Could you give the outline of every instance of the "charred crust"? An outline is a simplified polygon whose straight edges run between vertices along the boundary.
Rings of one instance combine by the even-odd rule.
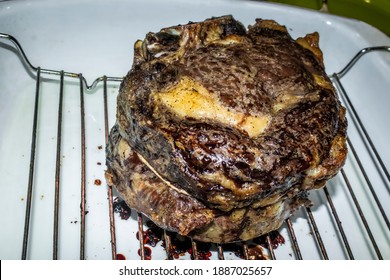
[[[201,239],[207,239],[206,233],[215,227],[220,229],[224,223],[231,225],[230,238],[220,240],[239,240],[244,232],[237,227],[251,228],[257,216],[272,210],[270,205],[280,202],[286,209],[280,209],[280,219],[301,205],[307,203],[306,190],[322,187],[327,180],[335,175],[344,163],[347,151],[345,142],[347,122],[345,118],[345,112],[323,67],[322,54],[318,46],[318,34],[314,33],[296,40],[292,39],[285,27],[271,20],[257,19],[255,24],[247,29],[231,16],[207,19],[200,23],[192,23],[165,28],[155,33],[149,32],[143,41],[136,41],[133,67],[121,84],[117,110],[117,127],[113,129],[113,136],[107,150],[112,153],[119,141],[115,135],[120,134],[134,152],[142,156],[149,164],[147,168],[142,166],[136,157],[130,157],[119,166],[119,157],[107,158],[108,174],[111,181],[121,185],[121,190],[132,184],[120,174],[127,168],[136,166],[148,174],[155,172],[159,178],[147,181],[158,186],[160,177],[172,187],[184,192],[215,215],[212,222],[185,229]],[[268,117],[263,132],[252,136],[235,125],[227,124],[217,118],[213,119],[179,116],[166,105],[159,103],[158,94],[165,93],[181,83],[184,77],[193,82],[192,91],[198,85],[226,111],[244,115],[240,125],[249,117]],[[233,216],[247,207],[239,223],[232,225]],[[184,230],[181,225],[175,223],[166,227]],[[140,190],[138,195],[146,199],[149,194]],[[161,207],[153,194],[153,207]],[[280,224],[276,217],[273,226]],[[188,197],[179,199],[186,202]]]

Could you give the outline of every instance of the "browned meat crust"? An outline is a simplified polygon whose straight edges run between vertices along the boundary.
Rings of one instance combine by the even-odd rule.
[[[161,227],[201,241],[224,243],[250,239],[268,232],[280,227],[281,223],[303,204],[309,205],[305,192],[295,193],[295,190],[291,190],[282,197],[278,197],[276,201],[264,207],[253,208],[252,206],[237,209],[227,212],[209,209],[201,202],[189,195],[181,193],[170,187],[144,164],[126,141],[120,135],[116,126],[111,130],[109,143],[107,147],[108,154],[107,161],[110,167],[106,174],[109,185],[115,186],[127,203],[138,211],[143,213]]]
[[[226,242],[251,238],[274,228],[305,200],[307,190],[322,187],[328,179],[334,176],[344,163],[346,156],[346,127],[345,110],[341,105],[334,89],[324,70],[321,51],[318,47],[318,34],[314,33],[293,41],[285,27],[269,20],[258,20],[246,30],[244,26],[230,16],[209,19],[203,22],[164,28],[160,32],[147,34],[145,40],[135,42],[134,64],[121,86],[118,98],[117,124],[115,129],[134,152],[138,154],[148,166],[142,166],[158,176],[146,186],[144,182],[141,188],[150,189],[163,187],[171,189],[168,201],[174,197],[173,192],[177,192],[192,200],[191,207],[205,207],[200,211],[203,224],[195,222],[185,226],[197,239]],[[108,175],[116,178],[114,185],[126,194],[124,186],[138,188],[130,179],[132,167],[121,166],[111,159],[107,161]],[[162,226],[186,234],[191,234],[173,225],[171,220],[188,213],[178,210],[175,217],[164,217],[164,221],[154,221]],[[139,199],[136,205],[129,199],[129,205],[144,213],[150,213],[143,208],[141,204],[149,205],[150,196],[146,195]],[[251,215],[250,222],[235,222],[228,216],[240,210],[243,218]],[[273,207],[278,203],[279,217],[265,214],[264,207]],[[220,230],[221,234],[210,239],[208,232]],[[108,158],[113,158],[114,148],[108,149]],[[263,223],[271,223],[273,227],[268,227]]]

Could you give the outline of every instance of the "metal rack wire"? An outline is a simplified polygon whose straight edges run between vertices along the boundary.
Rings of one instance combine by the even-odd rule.
[[[58,259],[59,221],[59,204],[61,183],[61,150],[62,140],[64,77],[76,80],[79,85],[81,141],[81,175],[80,190],[81,194],[80,209],[80,248],[79,259],[86,259],[85,249],[86,231],[85,223],[86,219],[86,159],[85,152],[86,148],[85,139],[86,126],[85,121],[85,104],[84,99],[85,91],[89,91],[102,84],[103,88],[103,100],[105,140],[107,145],[109,132],[107,92],[108,83],[120,83],[123,78],[102,76],[94,80],[90,86],[82,74],[46,69],[32,65],[18,41],[10,35],[0,33],[0,39],[6,40],[12,43],[19,53],[25,65],[35,74],[36,80],[34,110],[34,114],[32,126],[30,163],[27,190],[25,217],[21,259],[26,259],[28,255],[28,246],[32,205],[33,201],[34,173],[36,159],[37,131],[42,75],[48,75],[59,80],[59,93],[56,153],[53,234],[53,259]],[[378,165],[378,171],[385,178],[385,184],[389,189],[390,176],[381,156],[370,137],[344,87],[341,80],[363,55],[372,52],[390,52],[390,47],[383,46],[362,49],[341,71],[330,76],[342,100],[351,116],[352,121],[356,126],[364,143],[366,143],[371,158]],[[343,168],[340,173],[358,213],[377,259],[383,259],[383,255],[370,227],[365,214],[353,189],[347,174]],[[352,141],[348,139],[349,149],[363,176],[389,233],[390,229],[389,219],[366,170]],[[322,189],[329,206],[346,254],[348,259],[355,259],[353,251],[343,223],[340,218],[327,186]],[[314,234],[315,241],[321,254],[322,259],[329,259],[328,252],[329,248],[325,247],[319,228],[310,207],[304,209],[309,224]],[[111,254],[113,260],[117,259],[115,218],[113,207],[113,188],[108,187],[107,197],[109,202],[109,213],[111,245]],[[290,237],[291,243],[296,259],[303,259],[292,218],[288,218],[285,222]],[[139,236],[139,254],[141,259],[147,259],[144,243],[144,218],[142,214],[137,214]],[[174,259],[172,251],[172,242],[170,234],[164,230],[163,237],[167,259]],[[264,237],[269,259],[277,259],[272,245],[270,233]],[[192,252],[192,259],[199,259],[198,242],[191,240]],[[216,244],[218,260],[225,259],[224,245]],[[248,242],[242,242],[243,259],[249,259]]]

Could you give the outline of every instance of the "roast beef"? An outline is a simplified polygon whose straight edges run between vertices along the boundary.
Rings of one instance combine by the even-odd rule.
[[[145,40],[135,42],[133,66],[121,84],[117,105],[117,122],[111,132],[107,153],[107,177],[109,184],[117,188],[129,206],[143,213],[160,226],[198,240],[222,243],[250,239],[275,229],[302,204],[308,205],[307,190],[321,188],[343,165],[347,154],[345,109],[341,106],[335,90],[324,69],[322,53],[318,46],[319,35],[315,33],[293,40],[286,28],[271,20],[258,20],[247,29],[230,15],[199,22],[165,28],[156,33],[147,33]]]

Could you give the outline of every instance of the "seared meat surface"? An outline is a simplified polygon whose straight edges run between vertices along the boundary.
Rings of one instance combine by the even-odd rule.
[[[324,69],[317,32],[293,41],[285,27],[270,20],[259,20],[247,29],[230,15],[199,22],[165,28],[156,33],[147,33],[145,40],[135,42],[134,65],[121,85],[117,109],[117,123],[112,131],[107,149],[107,176],[109,183],[117,188],[129,205],[148,216],[160,226],[203,241],[224,242],[247,240],[275,229],[302,204],[307,203],[307,190],[321,187],[338,172],[346,159],[346,125],[345,112]],[[167,213],[166,206],[176,210]]]
[[[116,126],[111,130],[108,148],[108,156],[107,161],[111,168],[106,175],[109,184],[115,186],[127,204],[143,213],[159,226],[168,230],[177,232],[186,236],[190,235],[195,239],[207,242],[215,242],[222,243],[249,239],[266,233],[280,227],[281,223],[303,204],[309,205],[305,192],[300,192],[296,189],[292,189],[281,199],[277,198],[275,202],[263,207],[255,207],[250,206],[226,212],[206,207],[204,203],[191,196],[171,187],[154,173],[150,169],[130,146],[127,141],[122,138],[118,131],[118,127]]]

